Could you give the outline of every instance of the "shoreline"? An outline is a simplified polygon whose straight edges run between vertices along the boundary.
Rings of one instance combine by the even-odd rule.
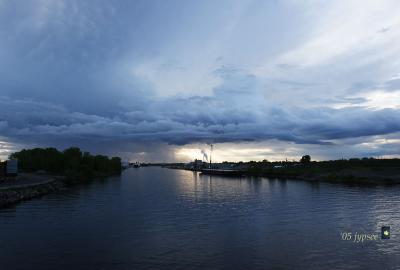
[[[65,176],[48,175],[40,176],[33,174],[24,174],[23,176],[24,180],[37,180],[30,183],[24,183],[30,181],[20,181],[23,184],[19,184],[18,179],[8,183],[2,183],[0,186],[0,209],[5,208],[23,201],[29,200],[35,198],[41,197],[50,193],[56,192],[69,186]],[[356,175],[326,174],[322,174],[318,175],[314,174],[288,174],[276,172],[272,174],[258,173],[254,173],[244,170],[242,176],[219,173],[218,176],[235,177],[262,177],[279,180],[285,180],[304,181],[312,183],[329,183],[349,185],[362,185],[369,186],[373,185],[377,186],[388,185],[395,185],[400,184],[400,177],[392,177],[374,176],[372,177]],[[175,167],[163,167],[171,169],[187,170],[187,169]],[[38,182],[37,181],[41,176],[42,180]]]
[[[91,182],[91,181],[101,179],[112,176],[113,175],[106,175],[100,174],[84,181],[76,181],[76,179],[72,180],[66,176],[58,175],[41,175],[26,173],[21,173],[21,179],[17,179],[12,181],[0,183],[0,209],[8,207],[19,203],[20,202],[44,196],[48,194],[78,185]]]
[[[13,185],[4,187],[0,187],[0,208],[5,208],[18,203],[22,201],[28,200],[46,195],[47,194],[58,191],[64,188],[65,186],[63,179],[59,177],[54,176],[49,180],[45,182],[35,183],[31,184]]]
[[[287,174],[280,172],[276,172],[271,174],[265,173],[254,173],[247,171],[243,170],[241,176],[237,174],[233,175],[229,173],[225,174],[221,171],[220,173],[216,174],[204,174],[207,175],[212,175],[230,177],[263,177],[271,179],[284,180],[293,180],[304,181],[314,183],[331,183],[353,185],[395,185],[400,184],[400,177],[388,177],[376,176],[356,175],[352,174],[346,175],[326,173],[327,174]],[[187,170],[187,169],[175,167],[166,167],[164,168]],[[195,170],[188,170],[190,171],[199,172],[201,173],[201,171]]]
[[[305,181],[315,183],[330,183],[334,184],[355,185],[366,185],[364,186],[373,185],[395,185],[400,184],[400,179],[388,178],[373,178],[363,177],[351,175],[347,175],[331,177],[330,175],[311,175],[307,176],[303,175],[289,176],[270,176],[264,175],[260,177],[280,179],[278,180],[292,180]],[[250,176],[257,176],[255,175],[247,175]]]

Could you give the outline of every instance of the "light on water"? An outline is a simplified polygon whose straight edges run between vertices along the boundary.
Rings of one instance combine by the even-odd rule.
[[[398,237],[400,201],[398,197],[400,187],[364,187],[337,185],[325,183],[315,184],[298,181],[269,180],[264,178],[231,178],[215,176],[205,176],[189,171],[164,169],[155,167],[145,167],[138,169],[127,169],[121,176],[45,196],[0,211],[0,269],[264,269],[307,268],[324,269],[345,268],[378,269],[394,268],[400,264],[400,242]],[[391,239],[358,243],[341,240],[341,232],[364,233],[380,233],[380,227],[386,225],[391,226]]]

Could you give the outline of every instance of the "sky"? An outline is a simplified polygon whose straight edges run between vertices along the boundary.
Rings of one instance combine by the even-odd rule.
[[[168,0],[103,1],[67,0],[36,0],[16,1],[0,0],[0,160],[23,148],[42,147],[56,147],[61,150],[73,145],[94,153],[121,156],[124,160],[154,162],[184,162],[203,157],[202,151],[209,151],[209,144],[214,144],[213,161],[264,160],[296,160],[307,153],[315,160],[324,160],[357,157],[400,157],[400,4],[395,0],[298,1],[294,0]]]

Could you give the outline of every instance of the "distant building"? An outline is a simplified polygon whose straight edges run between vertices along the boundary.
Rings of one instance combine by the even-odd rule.
[[[200,170],[206,167],[207,165],[207,163],[199,159],[195,159],[194,161],[187,164],[185,166],[186,169],[195,170]]]
[[[15,159],[11,159],[13,160],[7,160],[6,163],[6,176],[17,176],[18,172],[18,161]]]
[[[137,161],[135,162],[129,162],[128,167],[132,167],[137,168],[141,166],[141,163]]]
[[[201,169],[203,166],[203,161],[201,160],[195,159],[194,163],[194,167],[198,169]]]
[[[16,177],[18,174],[18,160],[14,159],[10,160],[9,160],[2,162],[0,162],[0,176],[1,178]]]

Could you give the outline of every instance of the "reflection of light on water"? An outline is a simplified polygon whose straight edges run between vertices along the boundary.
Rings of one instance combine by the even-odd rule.
[[[197,201],[200,197],[204,198],[206,196],[212,196],[213,192],[212,185],[212,179],[200,175],[199,171],[197,172],[178,170],[177,173],[179,177],[177,177],[178,181],[178,185],[181,195],[187,199]]]
[[[362,253],[378,261],[380,256],[398,254],[400,250],[398,229],[400,228],[400,200],[397,195],[399,190],[398,186],[384,187],[364,187],[335,185],[324,183],[310,185],[306,182],[274,180],[265,179],[212,176],[189,171],[176,171],[179,196],[184,204],[190,207],[191,211],[199,211],[205,208],[215,218],[226,215],[244,220],[256,220],[260,222],[267,222],[269,216],[277,216],[279,221],[279,226],[286,229],[287,236],[297,237],[314,228],[311,220],[327,222],[321,227],[315,227],[324,236],[321,241],[331,241],[342,248],[336,252],[343,257],[347,253]],[[372,243],[355,244],[351,243],[347,244],[340,241],[338,237],[340,231],[350,231],[354,233],[378,234],[379,240]],[[391,240],[380,240],[380,230],[382,226],[391,226]],[[315,244],[320,246],[324,252],[331,252],[332,245],[324,245],[315,240]],[[324,255],[320,249],[316,249],[306,258],[311,260],[313,256],[319,257]],[[266,217],[263,213],[269,213]]]
[[[370,243],[346,245],[343,246],[344,250],[349,249],[359,249],[364,252],[366,256],[377,259],[381,256],[389,254],[398,254],[400,250],[399,240],[400,234],[396,233],[400,227],[400,216],[399,212],[400,206],[400,199],[398,198],[399,186],[370,187],[346,186],[335,185],[338,194],[338,199],[331,199],[326,202],[326,211],[332,212],[332,220],[337,221],[337,230],[361,234],[378,234],[378,240]],[[390,240],[381,240],[381,226],[388,226],[392,227]]]
[[[396,188],[394,190],[389,187],[385,187],[378,193],[374,197],[373,202],[373,206],[371,209],[371,216],[373,220],[374,224],[376,224],[376,229],[380,237],[380,230],[382,226],[389,226],[392,228],[391,233],[391,240],[382,240],[378,242],[378,250],[385,253],[390,254],[398,254],[400,251],[399,241],[400,235],[398,231],[400,227],[400,218],[399,209],[400,201],[397,192],[395,192]]]
[[[202,263],[201,268],[223,268],[228,260],[243,269],[262,268],[295,269],[299,267],[317,269],[395,269],[399,262],[398,213],[400,202],[398,195],[400,187],[357,187],[322,183],[316,184],[300,181],[285,181],[261,178],[233,178],[202,175],[188,171],[151,167],[143,167],[139,169],[128,169],[123,172],[121,181],[109,181],[67,191],[65,195],[57,194],[46,196],[39,200],[32,200],[17,206],[17,216],[0,210],[0,229],[3,242],[16,242],[0,254],[2,264],[8,257],[11,267],[18,263],[18,254],[31,254],[29,262],[38,257],[32,253],[32,248],[37,242],[46,241],[50,243],[40,250],[40,256],[54,268],[58,267],[58,253],[45,248],[62,247],[71,240],[71,225],[78,233],[77,240],[83,244],[79,252],[79,259],[85,260],[87,256],[110,255],[110,242],[119,261],[127,262],[133,269],[141,263],[148,268],[155,265],[166,268],[172,264],[180,268],[198,268],[196,262]],[[357,233],[379,233],[381,225],[391,225],[392,239],[359,244],[340,240],[339,230],[345,227]],[[113,234],[108,233],[108,227],[98,226],[99,221],[112,221]],[[26,223],[40,232],[32,235],[31,230],[26,230]],[[26,239],[32,239],[32,245],[26,245]],[[246,259],[240,265],[239,259]],[[74,223],[75,219],[83,222]],[[47,230],[50,223],[52,230]]]
[[[306,185],[302,182],[248,178],[233,178],[205,175],[189,171],[179,171],[178,175],[181,198],[190,203],[192,208],[196,209],[201,206],[209,208],[210,214],[216,216],[228,213],[232,216],[245,219],[256,219],[264,210],[274,214],[276,203],[280,208],[279,216],[286,217],[280,221],[280,226],[286,226],[293,229],[287,234],[297,235],[304,232],[303,226],[297,231],[294,223],[307,223],[314,215],[325,220],[330,227],[327,237],[333,241],[339,241],[335,234],[344,230],[360,233],[379,234],[379,240],[373,243],[363,244],[363,246],[346,245],[341,242],[337,243],[343,248],[342,252],[347,252],[351,249],[357,248],[374,258],[387,254],[398,254],[400,250],[399,240],[400,234],[396,233],[400,227],[400,216],[399,211],[400,200],[397,196],[399,187],[352,187],[322,183],[316,187],[312,185]],[[391,240],[380,240],[380,230],[381,226],[392,226]],[[308,198],[301,198],[305,193],[310,191]],[[308,204],[313,201],[318,202],[317,204]],[[309,256],[321,256],[316,253]]]
[[[178,183],[178,188],[183,198],[197,202],[203,200],[203,201],[210,200],[224,202],[247,200],[250,198],[259,198],[259,196],[254,196],[255,193],[264,193],[264,199],[270,197],[267,195],[271,192],[271,188],[274,189],[278,188],[283,192],[286,188],[286,183],[282,182],[278,187],[271,187],[271,182],[261,178],[231,177],[225,177],[209,175],[204,175],[198,172],[187,171],[181,170],[177,170],[176,172]]]

